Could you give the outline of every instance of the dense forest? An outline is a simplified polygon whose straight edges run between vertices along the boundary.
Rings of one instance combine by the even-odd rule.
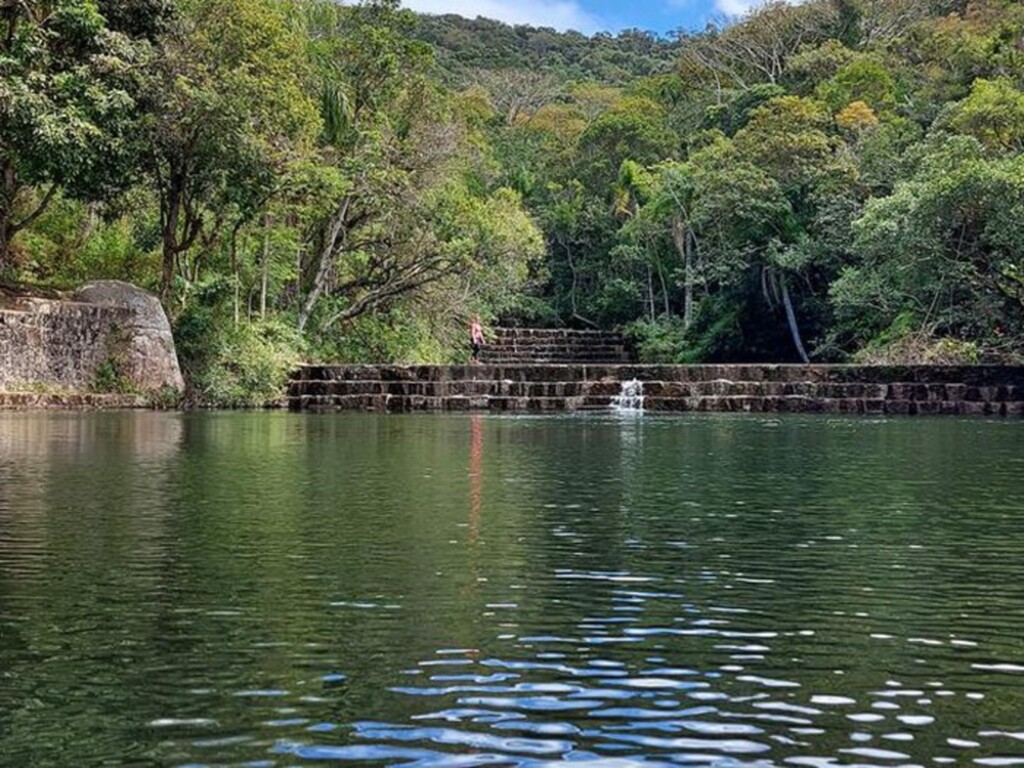
[[[95,278],[125,279],[158,292],[172,318],[192,401],[223,405],[257,403],[275,394],[288,368],[301,358],[446,362],[465,359],[465,319],[478,311],[490,322],[623,328],[635,338],[644,361],[978,362],[1022,359],[1024,344],[1024,7],[1013,0],[816,0],[800,5],[769,3],[737,22],[665,39],[637,30],[593,37],[449,16],[419,16],[388,0],[342,6],[328,0],[30,0],[0,3],[0,283],[12,290],[58,290]]]

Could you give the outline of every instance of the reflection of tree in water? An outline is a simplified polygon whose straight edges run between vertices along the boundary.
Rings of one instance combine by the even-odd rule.
[[[800,704],[813,694],[847,694],[862,703],[891,676],[910,688],[935,678],[958,693],[932,706],[939,725],[916,737],[918,754],[939,753],[931,738],[968,735],[954,728],[967,715],[980,723],[1012,725],[1023,694],[973,673],[971,662],[1019,662],[1019,642],[1021,462],[1017,427],[961,421],[765,420],[756,417],[650,418],[628,424],[605,418],[385,417],[295,417],[277,414],[109,415],[4,430],[0,419],[0,667],[11,674],[0,694],[0,751],[14,764],[58,764],[72,749],[89,759],[141,748],[155,761],[202,735],[252,733],[280,707],[309,695],[308,717],[339,725],[368,716],[399,723],[439,708],[437,697],[389,693],[396,686],[430,687],[432,675],[460,674],[459,668],[418,665],[458,657],[525,660],[555,650],[572,666],[598,657],[623,661],[632,673],[651,668],[648,657],[704,672],[740,662],[752,674],[801,683],[785,695]],[[629,628],[699,629],[693,636],[654,636],[626,644],[547,645],[521,639],[539,635],[613,638]],[[762,659],[732,659],[743,639],[725,641],[710,630],[768,631]],[[215,734],[153,732],[145,723],[171,717],[215,719]],[[234,763],[266,757],[259,740],[211,749],[205,761]],[[846,744],[845,713],[819,717],[825,753]],[[714,693],[748,697],[757,686],[727,672],[714,680]],[[282,688],[286,700],[238,697],[239,690]],[[986,701],[964,704],[965,685],[988,692]],[[949,632],[983,644],[951,651]],[[560,673],[534,669],[523,681],[544,682]],[[948,641],[934,648],[908,643],[913,636]],[[622,573],[659,578],[654,582],[615,581]],[[324,684],[323,674],[347,674],[345,682]]]
[[[127,731],[138,726],[139,712],[158,706],[144,659],[149,642],[163,633],[152,610],[154,598],[163,592],[162,576],[173,556],[173,512],[166,504],[173,481],[173,466],[181,457],[183,427],[181,415],[136,411],[107,413],[24,413],[0,415],[0,603],[5,608],[0,623],[0,668],[5,669],[5,685],[0,694],[0,752],[15,765],[67,764],[70,755],[127,755]]]

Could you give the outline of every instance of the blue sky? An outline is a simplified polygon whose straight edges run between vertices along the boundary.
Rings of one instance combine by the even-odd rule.
[[[560,30],[573,29],[589,34],[599,31],[617,32],[625,28],[638,28],[665,33],[678,28],[699,29],[712,17],[741,14],[761,0],[403,0],[403,5],[418,11],[437,14],[454,13],[469,17],[483,16],[513,23],[553,27]]]

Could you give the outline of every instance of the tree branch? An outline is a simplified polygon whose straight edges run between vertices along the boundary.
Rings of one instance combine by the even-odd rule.
[[[32,213],[19,222],[15,222],[10,225],[10,232],[13,234],[20,231],[35,221],[43,214],[55,195],[58,189],[58,183],[53,183],[38,206]]]

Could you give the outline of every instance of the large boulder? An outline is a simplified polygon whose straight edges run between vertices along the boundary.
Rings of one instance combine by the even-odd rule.
[[[117,352],[117,365],[119,373],[125,376],[141,391],[152,392],[168,388],[183,391],[184,385],[169,321],[158,299],[144,290],[123,281],[104,280],[87,283],[74,294],[74,301],[126,310]]]

